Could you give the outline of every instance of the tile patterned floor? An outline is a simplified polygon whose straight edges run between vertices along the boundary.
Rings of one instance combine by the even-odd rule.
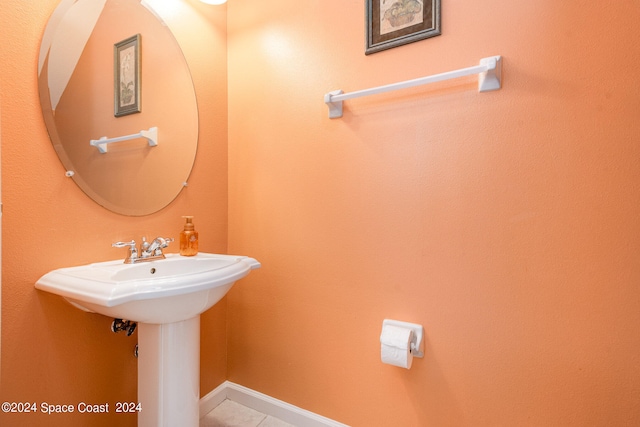
[[[252,409],[239,404],[230,400],[225,400],[207,415],[200,419],[200,427],[295,427],[276,418],[261,413]]]

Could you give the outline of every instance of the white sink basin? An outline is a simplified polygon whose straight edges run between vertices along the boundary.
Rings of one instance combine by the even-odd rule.
[[[227,292],[236,280],[243,278],[252,270],[260,267],[260,263],[251,257],[200,253],[192,257],[183,257],[176,254],[167,254],[165,259],[134,264],[124,264],[122,260],[103,262],[54,270],[41,277],[36,283],[35,288],[62,296],[73,305],[83,310],[108,316],[142,323],[165,324],[189,319],[202,313],[218,302]]]
[[[166,259],[125,265],[122,260],[97,263],[51,271],[37,280],[35,288],[62,296],[77,308],[111,317],[138,322],[138,402],[144,410],[138,412],[138,427],[174,426],[197,427],[199,423],[200,314],[218,302],[235,282],[261,266],[259,262],[249,257],[200,253],[192,257],[183,257],[176,254],[167,254]]]

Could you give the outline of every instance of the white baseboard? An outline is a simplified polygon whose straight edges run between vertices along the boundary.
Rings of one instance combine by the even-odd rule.
[[[350,427],[346,425],[311,412],[242,386],[228,381],[226,381],[208,394],[200,399],[200,417],[203,417],[226,399],[228,399],[258,411],[267,415],[273,416],[297,427]]]
[[[227,387],[228,381],[226,381],[200,399],[199,404],[199,418],[203,418],[207,414],[210,412],[227,398]]]

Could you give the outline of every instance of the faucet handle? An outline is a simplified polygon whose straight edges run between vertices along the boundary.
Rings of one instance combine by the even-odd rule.
[[[129,246],[132,249],[134,249],[136,244],[135,240],[131,240],[130,242],[116,242],[112,244],[112,247],[121,248]]]
[[[163,249],[169,246],[169,243],[173,242],[175,238],[167,237],[169,238],[158,237],[153,240],[153,241],[151,245],[151,250],[158,255],[162,254],[162,249]]]
[[[131,240],[130,242],[116,242],[112,244],[112,247],[121,248],[125,247],[129,247],[129,253],[127,257],[124,262],[127,263],[132,263],[138,256],[138,254],[135,240]]]
[[[141,245],[141,257],[144,259],[148,259],[151,257],[158,257],[165,258],[161,250],[169,246],[169,243],[174,241],[174,238],[169,238],[157,237],[150,242],[147,242],[145,238],[143,238],[143,242]]]

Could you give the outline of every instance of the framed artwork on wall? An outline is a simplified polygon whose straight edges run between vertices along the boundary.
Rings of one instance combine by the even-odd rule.
[[[118,117],[134,113],[141,113],[141,99],[140,46],[141,36],[138,34],[119,42],[114,45],[114,115]]]
[[[366,0],[366,41],[365,54],[370,54],[420,40],[436,36],[441,34],[441,0]]]

